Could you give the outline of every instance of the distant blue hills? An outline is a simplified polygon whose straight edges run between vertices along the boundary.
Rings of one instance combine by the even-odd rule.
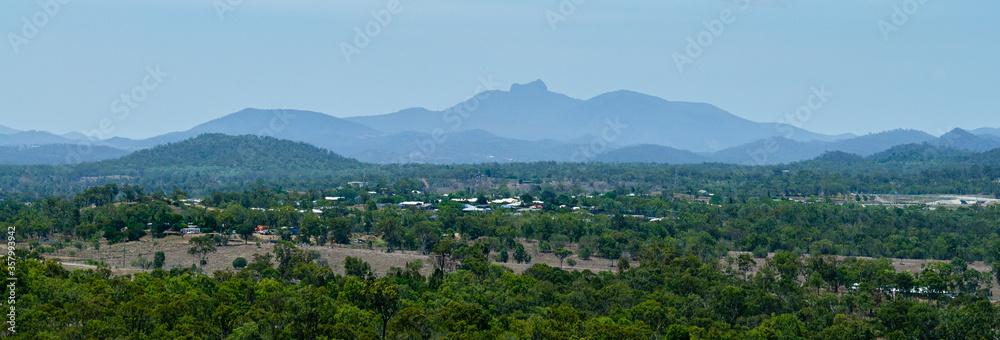
[[[973,152],[983,152],[1000,147],[1000,128],[983,128],[969,131],[957,129],[938,137],[917,130],[895,130],[861,136],[848,134],[832,136],[812,132],[789,125],[749,121],[710,104],[667,100],[631,91],[614,91],[584,100],[549,91],[543,81],[512,85],[508,91],[488,90],[442,111],[412,108],[382,115],[339,118],[316,112],[296,110],[245,109],[182,131],[169,133],[146,139],[115,138],[91,141],[78,132],[61,135],[37,131],[22,131],[0,126],[0,164],[54,164],[97,161],[120,157],[135,151],[186,140],[205,134],[258,135],[307,143],[363,162],[376,163],[462,163],[550,161],[573,162],[640,162],[682,164],[711,162],[756,165],[788,163],[817,158],[832,152],[868,157],[902,145],[923,144]],[[81,151],[70,158],[68,150]]]

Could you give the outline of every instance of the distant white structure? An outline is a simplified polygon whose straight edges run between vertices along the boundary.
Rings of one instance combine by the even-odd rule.
[[[521,205],[521,203],[518,199],[514,198],[506,198],[502,199],[499,199],[491,201],[490,203],[497,204],[501,204],[513,206],[517,206]]]
[[[402,208],[411,207],[421,207],[425,205],[425,203],[424,202],[416,201],[406,201],[398,204],[398,207],[402,209]]]
[[[941,200],[928,203],[928,205],[936,206],[947,205],[960,205],[964,204],[962,200],[955,199],[953,200]]]
[[[1000,199],[966,196],[943,196],[939,197],[944,199],[927,203],[927,205],[934,206],[955,206],[968,205],[987,204],[991,204],[1000,202]]]

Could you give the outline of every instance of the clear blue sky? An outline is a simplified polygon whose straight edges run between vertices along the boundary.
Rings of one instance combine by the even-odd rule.
[[[673,100],[707,102],[754,121],[777,121],[807,102],[812,86],[823,85],[835,95],[801,126],[820,133],[865,133],[897,128],[917,128],[937,135],[953,128],[1000,127],[1000,43],[1000,2],[983,0],[927,0],[885,39],[878,21],[892,23],[893,5],[904,6],[904,0],[756,0],[744,10],[739,1],[709,0],[585,1],[553,28],[546,11],[558,13],[561,0],[456,1],[401,0],[397,12],[372,41],[348,62],[341,51],[341,43],[353,44],[356,29],[374,21],[371,12],[385,9],[392,1],[246,0],[221,16],[215,6],[236,0],[71,1],[49,16],[36,0],[0,1],[0,125],[23,130],[34,129],[61,133],[97,129],[103,118],[115,126],[111,135],[140,138],[184,129],[247,107],[315,110],[339,117],[388,113],[413,106],[442,109],[473,95],[481,77],[491,77],[503,87],[543,78],[550,90],[585,99],[609,91],[628,89]],[[723,32],[680,72],[673,58],[706,28],[702,22],[717,20],[725,9],[733,13]],[[149,66],[170,74],[153,88],[123,119],[113,100],[143,84]],[[45,22],[30,39],[25,36],[23,19]],[[15,52],[11,34],[25,38]]]

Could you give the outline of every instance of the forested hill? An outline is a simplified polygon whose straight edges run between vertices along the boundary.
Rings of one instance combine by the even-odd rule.
[[[356,166],[360,164],[357,160],[346,158],[326,149],[322,149],[306,143],[273,138],[248,135],[235,136],[220,134],[203,134],[198,137],[138,151],[121,158],[81,165],[81,168],[96,168],[135,169],[173,167],[241,167],[255,169],[264,169],[277,168],[290,170],[307,169],[339,169]]]
[[[279,185],[297,186],[305,181],[337,183],[358,171],[354,170],[367,165],[306,143],[256,136],[233,136],[218,134],[206,134],[195,138],[138,151],[123,157],[99,162],[52,166],[35,165],[31,166],[0,165],[0,195],[9,199],[25,200],[41,196],[63,196],[78,192],[87,187],[109,183],[128,183],[155,190],[179,187],[188,190],[199,191],[208,189],[235,190],[250,182],[262,181]]]
[[[145,187],[166,189],[177,186],[198,190],[211,187],[218,189],[238,189],[248,182],[263,181],[293,185],[304,181],[317,182],[332,182],[341,171],[355,169],[365,164],[306,143],[252,135],[234,136],[218,134],[206,134],[195,138],[139,151],[121,158],[94,163],[86,163],[71,167],[83,182],[121,181],[135,183]]]
[[[981,152],[966,151],[947,146],[923,143],[902,145],[865,157],[854,154],[837,151],[828,152],[812,160],[794,163],[796,167],[804,168],[833,170],[846,172],[895,171],[902,173],[910,173],[931,170],[968,168],[973,166],[986,167],[1000,167],[1000,149]]]

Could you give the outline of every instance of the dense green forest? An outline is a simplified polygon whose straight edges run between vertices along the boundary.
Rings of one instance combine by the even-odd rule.
[[[401,181],[394,186],[364,189],[352,186],[303,192],[256,187],[242,192],[212,192],[200,201],[206,208],[184,204],[185,191],[146,193],[142,187],[109,185],[90,188],[68,200],[54,198],[29,204],[4,201],[0,207],[0,228],[16,227],[18,243],[29,245],[17,251],[17,335],[33,338],[309,339],[430,339],[434,338],[643,339],[976,339],[997,337],[997,309],[989,302],[993,273],[972,270],[967,263],[974,260],[1000,261],[999,206],[934,210],[748,198],[746,202],[719,196],[716,204],[659,197],[619,195],[615,192],[578,196],[548,188],[523,194],[521,200],[546,200],[539,211],[518,213],[501,208],[491,212],[461,212],[462,205],[438,195],[412,191],[413,181]],[[269,256],[256,255],[237,270],[203,274],[196,268],[159,269],[135,275],[113,276],[108,268],[70,271],[41,257],[72,238],[85,247],[101,238],[112,244],[154,236],[190,223],[241,236],[257,224],[297,227],[299,234],[281,236],[300,244],[349,243],[352,232],[373,232],[383,235],[385,250],[406,249],[431,254],[432,263],[415,262],[376,278],[369,265],[356,259],[333,265],[344,267],[347,276],[334,275],[329,263],[284,241]],[[580,243],[575,258],[602,257],[614,265],[615,272],[568,271],[538,263],[519,276],[496,263],[532,261],[516,240],[534,239],[558,254],[568,242]],[[855,259],[851,255],[949,259],[915,273],[894,271],[888,260]],[[750,255],[727,257],[727,250],[751,250],[755,253],[779,252],[758,267]],[[415,199],[438,202],[437,210],[398,208],[394,203]],[[418,270],[425,265],[436,269],[426,278]],[[299,212],[298,208],[322,208],[323,213]],[[663,216],[657,222],[632,215]],[[335,195],[343,199],[332,203],[321,197]],[[462,238],[444,237],[456,231]]]
[[[376,165],[360,163],[308,145],[267,138],[208,135],[108,161],[67,166],[5,166],[0,169],[0,229],[18,248],[6,254],[4,272],[14,272],[15,300],[3,300],[6,311],[14,301],[16,326],[4,335],[28,339],[838,339],[993,339],[1000,337],[997,308],[991,303],[994,278],[1000,278],[1000,204],[931,209],[927,205],[891,206],[870,203],[878,193],[998,194],[998,151],[974,154],[925,145],[904,146],[867,158],[834,152],[809,162],[767,167],[708,164],[680,166],[649,164],[556,163],[451,165]],[[72,270],[48,258],[103,245],[157,240],[190,224],[215,235],[191,238],[189,254],[201,257],[200,266],[165,268],[161,254],[139,274],[116,275],[106,264],[88,259],[97,269]],[[380,243],[367,246],[387,254],[403,250],[426,255],[428,259],[380,272],[356,257],[334,264],[304,246],[351,245],[358,234],[377,235]],[[231,241],[251,241],[255,226],[273,226],[281,240],[270,253],[233,262],[233,269],[208,273],[203,269],[216,247]],[[916,271],[897,271],[889,258],[936,259]],[[533,262],[528,243],[537,245],[538,252],[559,256],[559,267]],[[602,260],[608,270],[573,270],[575,260]],[[506,263],[534,264],[522,273],[515,273]],[[992,272],[972,269],[974,260],[992,264]],[[492,200],[506,197],[525,204],[513,207]]]
[[[273,255],[257,256],[243,270],[217,272],[210,276],[179,269],[113,277],[108,269],[68,271],[54,261],[39,261],[36,255],[19,252],[17,325],[15,337],[38,339],[211,339],[577,339],[992,339],[998,337],[998,311],[984,296],[978,280],[960,260],[928,268],[917,277],[908,272],[896,274],[885,260],[832,261],[822,258],[803,259],[792,253],[780,253],[753,274],[749,259],[734,259],[735,268],[683,255],[664,243],[654,243],[640,252],[638,266],[620,263],[620,272],[566,271],[538,263],[519,276],[504,267],[488,264],[486,247],[476,245],[454,273],[437,270],[428,278],[416,271],[423,263],[415,262],[375,278],[362,261],[348,259],[346,277],[335,274],[287,241],[276,247]],[[958,295],[904,293],[921,286],[959,291]],[[838,280],[859,283],[849,289]],[[805,284],[796,279],[799,275],[810,278]]]

